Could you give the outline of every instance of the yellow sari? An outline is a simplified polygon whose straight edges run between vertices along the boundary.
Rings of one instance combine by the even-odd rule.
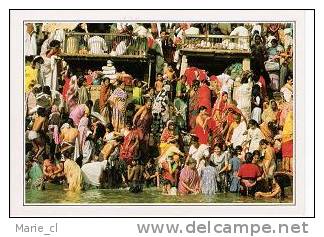
[[[287,115],[287,116],[284,123],[282,135],[282,143],[292,140],[293,140],[293,113],[291,110]]]
[[[64,174],[67,180],[69,187],[68,186],[69,191],[75,192],[79,192],[81,190],[82,180],[82,176],[80,167],[77,164],[77,163],[69,159],[67,159],[64,163]]]

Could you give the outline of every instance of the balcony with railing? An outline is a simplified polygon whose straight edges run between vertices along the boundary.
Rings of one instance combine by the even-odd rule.
[[[147,39],[124,34],[100,33],[84,33],[66,32],[65,37],[63,44],[63,48],[61,56],[65,57],[96,58],[145,58],[147,54]]]
[[[183,43],[181,48],[182,52],[187,53],[202,53],[209,54],[207,53],[214,54],[250,54],[250,36],[240,36],[218,35],[211,35],[207,34],[205,35],[186,35],[184,39],[183,38]]]

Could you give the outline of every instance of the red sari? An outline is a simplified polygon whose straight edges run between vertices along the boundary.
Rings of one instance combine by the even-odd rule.
[[[62,94],[65,101],[67,100],[67,93],[69,89],[70,85],[70,80],[71,80],[68,76],[64,76],[64,80],[65,82],[63,88]]]
[[[209,136],[210,126],[209,120],[211,120],[210,118],[205,118],[203,121],[203,125],[204,123],[205,127],[201,126],[202,125],[196,122],[196,125],[194,129],[194,134],[198,137],[199,141],[199,144],[209,144]],[[197,118],[197,120],[199,116],[203,116],[202,115],[198,115]]]
[[[197,68],[195,67],[190,67],[186,69],[184,74],[186,77],[186,83],[191,87],[193,83],[194,80],[196,80],[196,74]]]
[[[195,93],[190,97],[189,102],[189,124],[190,130],[194,129],[196,121],[196,117],[198,116],[199,112],[198,93],[198,91],[194,91],[193,93]]]
[[[206,85],[202,85],[198,90],[198,103],[199,107],[204,106],[207,108],[207,112],[209,116],[211,113],[211,92],[208,86]]]
[[[120,159],[125,161],[127,165],[130,165],[133,160],[137,154],[138,152],[138,145],[135,145],[136,141],[140,140],[139,139],[138,131],[136,130],[131,130],[126,137],[125,136],[124,142],[121,146],[120,153]]]

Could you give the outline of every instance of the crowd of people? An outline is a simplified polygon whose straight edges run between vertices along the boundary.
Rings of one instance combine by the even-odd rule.
[[[147,187],[158,187],[163,195],[179,195],[196,194],[213,195],[219,192],[230,192],[253,196],[257,198],[285,198],[285,188],[290,186],[294,171],[293,159],[293,53],[292,26],[288,24],[231,24],[211,24],[208,29],[201,24],[166,24],[161,29],[154,24],[136,26],[153,33],[153,38],[147,38],[149,51],[155,52],[157,70],[154,84],[149,85],[141,79],[133,79],[131,85],[121,78],[100,77],[89,68],[82,73],[75,72],[64,62],[60,73],[52,73],[59,67],[57,63],[61,48],[61,42],[53,36],[43,41],[39,57],[34,53],[26,54],[25,78],[26,128],[26,179],[32,188],[44,189],[48,182],[66,186],[67,190],[76,192],[93,187],[106,188],[128,188],[130,192],[138,193]],[[227,34],[251,37],[251,70],[243,70],[242,64],[237,63],[228,67],[220,75],[213,75],[203,68],[199,68],[189,64],[185,69],[178,67],[177,43],[183,34],[204,33],[207,29],[210,34]],[[93,100],[89,89],[95,80],[100,81],[100,94],[98,102]],[[121,31],[133,29],[129,24],[115,26]],[[31,41],[34,32],[31,25],[26,26]]]

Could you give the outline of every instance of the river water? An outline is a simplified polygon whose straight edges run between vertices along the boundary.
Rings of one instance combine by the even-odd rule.
[[[191,203],[213,203],[217,204],[226,203],[293,203],[292,193],[291,190],[288,190],[288,196],[285,200],[281,201],[278,199],[256,199],[252,197],[246,197],[233,193],[218,193],[211,196],[207,196],[200,194],[196,195],[178,196],[170,196],[162,195],[160,190],[153,188],[147,188],[141,193],[135,194],[130,192],[126,189],[117,189],[113,190],[109,189],[91,189],[77,193],[68,192],[64,190],[62,185],[54,185],[52,184],[47,186],[46,190],[41,191],[28,189],[26,191],[26,203],[34,204],[38,203],[61,204],[84,204],[89,203],[93,204],[98,203],[102,204],[105,203],[109,204],[116,203]]]

